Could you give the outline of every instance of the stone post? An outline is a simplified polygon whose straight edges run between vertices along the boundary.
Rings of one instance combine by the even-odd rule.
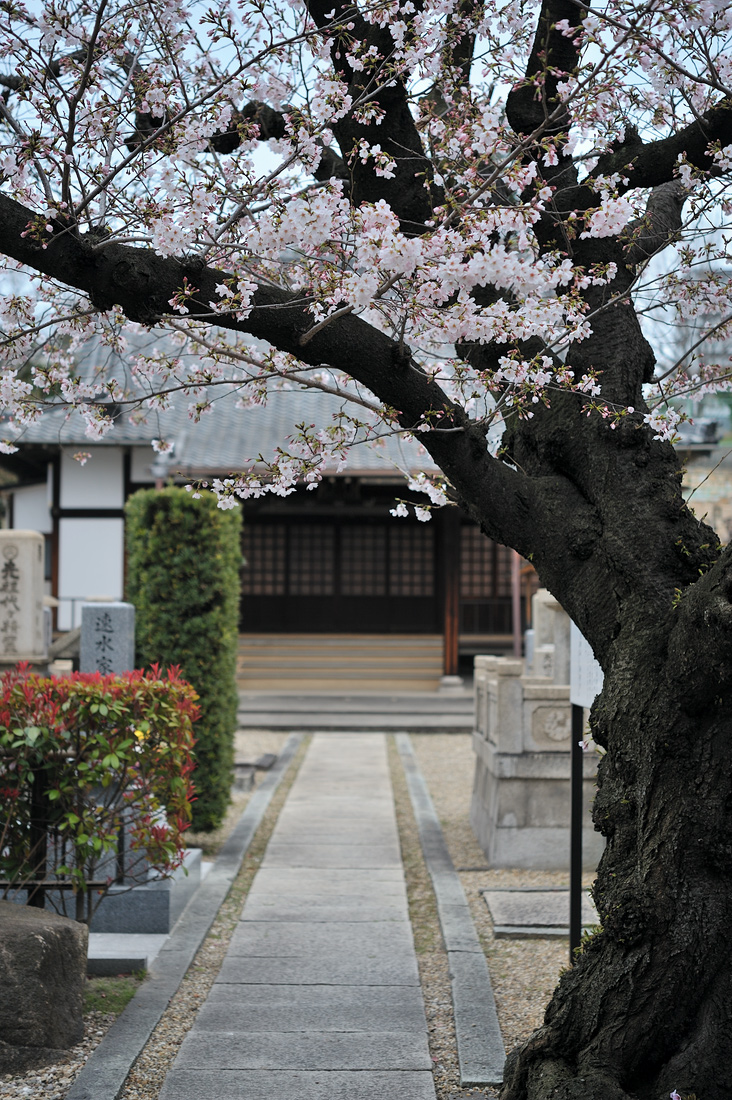
[[[27,661],[44,671],[47,660],[47,647],[43,608],[44,582],[44,537],[33,530],[0,530],[0,670],[13,666],[20,661]]]
[[[570,620],[554,597],[546,589],[539,589],[532,598],[532,620],[533,636],[531,652],[527,652],[526,675],[547,676],[556,684],[569,684],[570,648]]]
[[[135,669],[135,608],[131,603],[111,602],[83,603],[81,613],[80,672],[98,672],[103,675],[118,674]]]

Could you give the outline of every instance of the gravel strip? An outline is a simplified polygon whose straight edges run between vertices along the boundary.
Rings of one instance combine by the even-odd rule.
[[[287,793],[297,772],[307,746],[307,737],[295,758],[288,774],[273,797],[246,857],[239,875],[187,974],[130,1075],[120,1098],[156,1100],[165,1075],[218,973],[246,896]],[[93,1012],[85,1015],[85,1036],[61,1062],[0,1078],[0,1100],[63,1100],[86,1062],[116,1019],[114,1014]],[[213,859],[234,828],[258,784],[268,772],[256,772],[254,789],[246,792],[234,791],[231,805],[222,827],[213,834],[189,834],[189,842],[194,839],[205,844],[205,858]],[[267,752],[279,753],[288,736],[287,732],[250,730],[237,732],[235,744],[236,760],[248,760]]]
[[[505,1053],[485,956],[459,876],[454,868],[428,788],[419,770],[409,736],[403,733],[395,735],[395,743],[400,756],[425,861],[431,879],[451,980],[452,1003],[461,1087],[490,1084],[496,1086],[502,1082]]]
[[[23,1073],[14,1075],[8,1074],[0,1078],[0,1100],[63,1100],[84,1063],[104,1036],[116,1017],[113,1013],[92,1012],[85,1015],[85,1035],[83,1040],[74,1047],[69,1049],[68,1053],[61,1061],[43,1067],[27,1070]]]
[[[462,883],[478,934],[485,951],[505,1047],[507,1051],[527,1038],[542,1023],[545,1009],[561,973],[569,964],[568,938],[523,940],[495,939],[489,911],[480,891],[490,888],[515,887],[569,887],[569,872],[486,869],[485,856],[468,824],[473,781],[474,763],[471,734],[410,734],[412,746],[439,816],[447,846]],[[589,886],[595,875],[583,875],[583,883]]]

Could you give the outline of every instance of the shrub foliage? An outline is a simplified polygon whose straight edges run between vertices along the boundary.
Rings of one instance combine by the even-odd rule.
[[[131,885],[145,880],[151,867],[166,876],[182,863],[184,848],[183,834],[191,820],[193,723],[198,713],[195,691],[172,668],[162,677],[158,668],[116,675],[78,674],[62,679],[40,677],[21,665],[0,679],[0,876],[7,884],[4,896],[26,887],[30,904],[43,905],[48,891],[34,883],[65,884],[71,889],[51,890],[55,906],[87,921],[113,881]]]
[[[240,543],[241,513],[217,509],[215,497],[206,494],[197,498],[182,488],[170,487],[160,491],[143,489],[128,499],[127,508],[128,568],[127,575],[127,597],[136,607],[137,662],[141,667],[155,663],[176,665],[198,693],[201,716],[196,728],[195,775],[196,798],[193,808],[193,827],[208,831],[220,825],[228,804],[232,780],[233,744],[238,699],[235,678],[238,634]]]

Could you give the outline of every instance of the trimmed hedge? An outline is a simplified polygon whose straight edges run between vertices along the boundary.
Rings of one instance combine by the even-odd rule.
[[[183,488],[171,487],[161,490],[141,490],[130,497],[126,505],[127,561],[127,598],[136,606],[136,644],[138,665],[179,665],[181,676],[192,684],[199,696],[200,718],[196,724],[193,829],[209,831],[219,827],[228,806],[232,779],[233,745],[238,700],[235,680],[238,636],[241,512],[217,508],[214,495],[205,494],[196,499]]]

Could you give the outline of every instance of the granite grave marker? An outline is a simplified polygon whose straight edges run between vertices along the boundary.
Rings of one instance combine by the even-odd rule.
[[[98,672],[103,675],[124,673],[133,669],[135,661],[135,609],[132,604],[121,602],[99,602],[82,605],[80,672]]]

